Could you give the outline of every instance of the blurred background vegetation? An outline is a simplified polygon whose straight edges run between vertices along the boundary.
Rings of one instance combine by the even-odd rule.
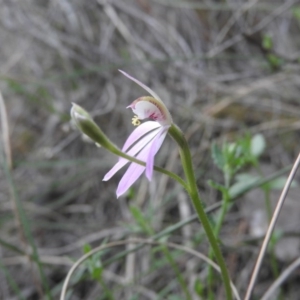
[[[116,200],[115,190],[123,171],[108,182],[102,182],[103,175],[113,166],[117,158],[91,143],[74,128],[69,116],[72,101],[88,110],[105,133],[120,147],[132,129],[131,112],[125,109],[133,100],[146,94],[143,90],[116,71],[122,69],[146,84],[159,94],[170,110],[174,120],[184,131],[191,147],[200,192],[208,209],[223,198],[216,183],[223,184],[224,170],[218,159],[229,143],[237,143],[240,148],[255,147],[259,153],[254,161],[248,157],[234,169],[231,185],[244,184],[276,174],[277,181],[259,187],[255,185],[231,202],[220,232],[224,254],[232,277],[240,293],[244,294],[268,220],[268,213],[277,199],[284,180],[283,176],[295,159],[299,150],[300,104],[300,1],[218,0],[193,1],[177,0],[10,0],[0,0],[0,85],[7,113],[7,123],[2,102],[1,111],[0,227],[0,299],[58,299],[63,281],[73,262],[95,246],[132,237],[151,237],[173,224],[193,218],[194,212],[187,195],[177,183],[156,172],[151,184],[143,177],[124,198]],[[147,246],[118,259],[110,259],[120,251],[133,248],[134,244],[128,244],[101,252],[81,268],[73,278],[67,299],[186,299],[186,293],[193,299],[206,299],[207,265],[195,257],[178,250]],[[300,255],[300,211],[299,192],[296,183],[287,201],[255,289],[256,296],[260,297],[288,265]],[[163,238],[208,254],[208,246],[199,223],[194,218]],[[182,175],[177,150],[172,139],[167,139],[156,158],[156,164]],[[299,271],[292,274],[272,299],[299,299]],[[217,274],[213,286],[215,299],[224,299],[222,285]],[[216,211],[210,215],[213,224]]]

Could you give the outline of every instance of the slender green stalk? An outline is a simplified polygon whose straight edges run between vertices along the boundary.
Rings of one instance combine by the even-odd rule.
[[[230,200],[230,196],[228,192],[229,188],[230,187],[225,187],[228,189],[223,191],[222,204],[217,219],[216,224],[213,229],[215,237],[219,238],[220,231],[226,215],[227,213]],[[208,273],[207,277],[208,279],[208,283],[209,299],[214,299],[213,296],[212,290],[213,276],[213,270],[210,265],[209,267],[208,265]],[[213,257],[214,252],[212,247],[210,247],[208,256],[211,260]]]
[[[173,257],[173,256],[170,251],[166,245],[162,245],[161,247],[162,251],[173,270],[176,275],[176,278],[184,293],[185,297],[186,300],[192,300],[192,297],[190,293],[184,278],[179,269],[176,262]],[[147,221],[144,216],[137,207],[133,206],[131,206],[130,210],[134,217],[146,234],[148,234],[150,238],[155,235],[155,231]]]
[[[106,285],[102,278],[99,278],[98,281],[100,285],[103,289],[105,293],[105,296],[108,298],[106,299],[113,300],[115,299],[112,292]]]
[[[15,200],[18,212],[24,233],[25,237],[29,242],[32,249],[32,255],[27,257],[33,258],[31,259],[36,263],[42,283],[45,292],[48,300],[51,300],[52,298],[43,267],[42,263],[39,256],[38,251],[33,238],[28,220],[23,207],[19,198],[15,184],[11,173],[6,163],[2,162],[4,167],[4,171],[10,188],[11,195]],[[39,292],[43,295],[43,290]],[[38,284],[38,288],[40,288]]]
[[[171,252],[170,251],[166,245],[162,245],[162,249],[169,263],[173,269],[176,275],[177,280],[179,283],[185,295],[185,299],[188,300],[192,300],[192,297],[189,291],[186,283],[175,261],[172,256]]]
[[[0,245],[1,245],[6,248],[17,253],[21,255],[25,255],[26,257],[26,252],[25,252],[19,248],[12,244],[7,242],[0,238]]]
[[[275,279],[278,278],[279,274],[279,268],[278,263],[276,258],[275,249],[275,245],[272,241],[272,236],[269,250],[270,252],[270,260],[272,272]],[[264,193],[265,202],[265,206],[268,222],[268,223],[271,221],[272,217],[272,209],[270,195],[271,190],[270,189],[267,184],[267,186],[266,187],[262,186],[262,189]],[[262,178],[264,177],[263,173],[260,167],[258,166],[257,165],[257,169],[259,173]],[[280,300],[280,295],[279,298]]]
[[[279,269],[276,257],[275,250],[275,245],[272,241],[273,237],[272,235],[269,251],[270,251],[270,260],[272,272],[275,279],[279,276]],[[272,218],[272,211],[270,195],[270,190],[269,188],[265,188],[264,190],[265,198],[265,205],[267,214],[268,222],[270,222]]]
[[[265,198],[265,206],[267,214],[268,221],[269,223],[272,217],[272,209],[271,205],[270,192],[269,188],[264,189],[263,187]]]
[[[215,235],[215,237],[219,238],[219,235],[226,215],[229,208],[228,208],[231,198],[229,193],[231,178],[232,180],[232,172],[229,170],[223,168],[224,180],[225,185],[223,190],[222,188],[222,203],[220,211],[218,214],[216,223],[213,230]],[[213,270],[209,265],[208,267],[208,276],[207,274],[208,282],[208,289],[209,299],[212,300],[214,299],[212,285],[213,287]],[[212,259],[214,254],[213,251],[212,247],[210,247],[209,252],[209,258]]]
[[[11,196],[14,200],[19,218],[20,218],[20,222],[22,226],[22,230],[24,234],[24,238],[27,240],[30,245],[32,250],[32,254],[27,256],[35,262],[40,276],[40,279],[42,283],[42,287],[40,285],[39,279],[35,277],[35,273],[33,271],[33,278],[37,286],[38,291],[42,297],[43,293],[42,288],[43,287],[46,294],[47,300],[52,300],[52,298],[46,277],[41,260],[40,260],[37,248],[35,244],[34,238],[32,234],[29,222],[19,197],[15,184],[11,170],[5,159],[1,155],[2,149],[0,149],[0,163],[4,168],[4,173],[6,177],[10,190]],[[15,247],[14,250],[18,250]]]
[[[25,299],[22,294],[20,289],[15,281],[14,277],[10,275],[9,271],[6,269],[4,265],[3,266],[0,260],[0,269],[4,274],[5,275],[8,282],[11,288],[15,293],[18,297],[19,300],[25,300]]]
[[[176,141],[180,148],[180,155],[188,186],[187,190],[192,200],[195,209],[201,222],[211,246],[213,248],[214,254],[221,270],[223,281],[225,287],[226,297],[227,300],[232,300],[232,291],[230,285],[230,279],[228,271],[222,254],[216,238],[211,227],[200,198],[197,187],[196,183],[196,179],[194,174],[191,155],[187,142],[181,130],[177,126],[173,124],[169,129],[169,133],[175,141]]]

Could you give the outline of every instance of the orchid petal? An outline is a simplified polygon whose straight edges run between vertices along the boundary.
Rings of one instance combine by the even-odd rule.
[[[120,182],[119,183],[117,190],[117,198],[126,192],[134,183],[141,175],[144,171],[146,167],[135,163],[131,163],[131,164],[123,176]],[[149,143],[137,156],[136,158],[142,160],[142,161],[146,161],[148,156],[151,149],[152,143]]]
[[[123,152],[127,151],[127,149],[145,134],[150,131],[161,126],[159,123],[152,121],[147,121],[149,122],[145,122],[138,126],[130,135],[127,139],[122,149]]]
[[[161,101],[162,103],[162,101],[158,95],[150,88],[135,78],[131,76],[125,72],[121,70],[119,70],[121,73],[139,85],[155,98]]]
[[[154,130],[145,136],[140,139],[127,153],[128,155],[133,156],[137,154],[140,150],[141,151],[149,142],[150,144],[154,137],[155,138],[158,133],[160,129],[155,129],[157,130]],[[120,158],[119,160],[109,172],[104,176],[103,181],[105,181],[109,180],[112,176],[124,166],[128,163],[128,160],[124,158]],[[144,160],[145,162],[147,161],[145,160]]]
[[[151,147],[147,158],[146,167],[146,177],[148,178],[149,182],[152,178],[154,163],[154,157],[160,148],[167,134],[169,127],[170,126],[167,126],[163,127],[151,143]]]
[[[119,183],[116,193],[117,197],[118,198],[126,192],[134,183],[141,175],[144,172],[145,168],[146,167],[133,163],[132,163],[124,175]]]

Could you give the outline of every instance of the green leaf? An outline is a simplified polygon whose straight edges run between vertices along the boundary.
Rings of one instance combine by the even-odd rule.
[[[196,292],[198,296],[203,297],[204,286],[203,285],[199,279],[198,277],[195,281],[194,287],[194,291]]]
[[[279,67],[283,64],[283,60],[277,56],[271,53],[267,55],[267,59],[269,63],[271,66],[271,67],[275,68],[275,69]]]
[[[294,17],[299,21],[300,21],[300,6],[294,6],[296,7],[292,8],[292,12]]]
[[[130,188],[127,193],[127,198],[130,200],[134,199],[136,195],[134,187],[130,187]]]
[[[237,182],[230,187],[229,192],[230,196],[233,197],[236,195],[241,193],[254,183],[260,179],[260,177],[251,175],[249,174],[239,174],[239,176],[237,176]]]
[[[84,244],[83,249],[83,253],[86,254],[90,252],[92,248],[91,249],[91,245],[87,244]]]
[[[236,174],[235,180],[236,178],[236,182],[240,182],[251,181],[257,180],[261,178],[260,176],[255,175],[248,173],[241,173],[237,175]]]
[[[25,299],[22,294],[20,289],[15,280],[14,276],[11,275],[4,265],[3,266],[0,260],[0,269],[4,274],[6,277],[7,281],[9,284],[11,288],[18,297],[19,300],[25,300]]]
[[[93,279],[98,280],[100,280],[102,275],[103,268],[99,267],[95,267],[97,268],[93,268],[92,273],[92,275],[91,273]]]
[[[223,170],[224,164],[225,166],[224,158],[223,154],[220,148],[214,142],[212,145],[212,150],[211,148],[212,154],[212,158],[214,163],[219,169]]]
[[[279,241],[283,236],[285,234],[281,231],[283,230],[278,229],[276,231],[275,229],[273,233],[272,233],[270,241],[268,247],[269,250],[274,249],[274,248]]]
[[[182,297],[181,297],[177,295],[170,295],[168,298],[168,300],[183,300]]]
[[[265,189],[274,190],[279,190],[283,189],[284,185],[286,184],[287,178],[286,176],[282,176],[280,177],[275,179],[263,185],[264,190]],[[294,180],[291,185],[291,187],[296,187],[297,185],[297,184]]]
[[[213,188],[216,190],[220,191],[222,193],[226,191],[227,190],[225,186],[222,185],[211,180],[208,180],[208,184]]]
[[[256,134],[252,137],[251,142],[251,150],[250,150],[252,155],[256,157],[259,157],[264,151],[266,147],[266,142],[264,136],[261,134]]]
[[[267,34],[266,33],[263,37],[262,43],[262,47],[267,50],[271,50],[273,47],[273,41],[271,36]]]
[[[144,232],[150,235],[154,234],[152,229],[149,225],[146,219],[141,211],[137,206],[131,205],[130,207],[130,211],[132,215],[137,223],[141,228]]]

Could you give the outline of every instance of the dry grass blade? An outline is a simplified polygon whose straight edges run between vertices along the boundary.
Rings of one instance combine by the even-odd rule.
[[[7,168],[11,171],[12,169],[12,158],[10,141],[9,134],[9,128],[8,121],[7,112],[4,100],[1,91],[0,92],[0,110],[1,122],[2,144],[4,147],[4,153],[5,157],[4,157]],[[21,244],[25,246],[26,244],[25,239],[22,228],[20,218],[18,211],[15,197],[13,192],[11,192],[11,198],[10,196],[11,206],[12,206],[15,218],[16,225],[19,231]]]
[[[7,114],[5,104],[1,92],[0,93],[0,99],[1,119],[2,133],[4,148],[4,155],[5,155],[3,164],[6,172],[7,179],[9,183],[10,195],[10,200],[12,204],[16,225],[20,236],[20,242],[26,249],[28,244],[30,244],[36,256],[36,252],[35,246],[33,240],[29,238],[27,223],[28,222],[24,212],[17,195],[16,188],[13,182],[12,169],[12,159],[10,143],[9,136],[9,130]],[[27,253],[26,255],[31,264],[31,271],[33,278],[34,283],[41,298],[44,294],[42,284],[33,266],[33,263],[30,256]],[[38,256],[34,257],[39,266],[39,269],[43,275],[44,275],[40,264],[38,260]],[[46,283],[46,286],[47,299],[51,299],[48,288]]]
[[[180,250],[195,256],[203,260],[210,265],[217,271],[220,273],[220,269],[219,266],[203,254],[187,247],[173,243],[162,243],[154,241],[142,239],[127,239],[129,240],[118,241],[110,243],[97,247],[88,253],[82,256],[72,267],[68,273],[64,282],[60,298],[60,300],[65,300],[67,290],[71,277],[76,270],[83,262],[96,253],[104,249],[130,244],[142,244],[140,243],[151,245],[165,245],[168,247],[175,249]],[[231,281],[231,287],[235,296],[237,300],[241,299],[236,288]]]
[[[0,90],[0,112],[1,118],[2,136],[2,140],[3,142],[6,159],[8,166],[11,170],[12,167],[12,160],[10,143],[9,138],[9,130],[7,114],[6,108],[2,94]]]
[[[266,292],[261,299],[262,300],[267,300],[272,298],[269,298],[273,295],[276,290],[277,289],[278,289],[283,282],[287,280],[287,279],[291,274],[294,270],[300,266],[300,257],[296,260],[285,269],[281,274],[273,283]]]
[[[241,7],[237,9],[233,15],[228,21],[227,23],[222,29],[216,38],[215,45],[216,43],[216,45],[221,43],[229,31],[230,29],[238,19],[240,19],[244,13],[245,13],[257,4],[258,0],[251,0],[241,5]]]
[[[244,299],[249,300],[252,294],[253,290],[263,259],[266,252],[267,248],[269,242],[273,231],[280,212],[286,198],[287,194],[300,163],[300,153],[299,153],[283,189],[277,204],[271,220],[267,231],[262,245],[251,277],[250,282],[248,286],[246,294]]]
[[[292,1],[287,1],[283,4],[277,8],[271,13],[267,16],[255,26],[248,30],[249,31],[239,33],[235,36],[229,39],[222,44],[215,47],[209,51],[208,55],[209,57],[213,57],[221,53],[226,49],[239,42],[244,38],[244,35],[252,35],[258,32],[264,28],[271,22],[293,6],[298,1],[294,0],[290,0]]]

